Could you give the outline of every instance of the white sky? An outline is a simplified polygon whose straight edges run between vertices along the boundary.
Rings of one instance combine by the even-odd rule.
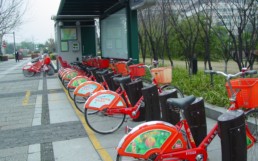
[[[52,15],[56,15],[58,10],[59,6],[61,0],[23,0],[28,3],[28,6],[23,18],[23,24],[18,28],[14,30],[16,43],[18,42],[18,43],[22,41],[28,41],[32,42],[33,41],[36,43],[44,43],[50,38],[55,38],[54,31],[54,21],[50,19]],[[4,40],[6,40],[9,42],[13,42],[13,38],[12,34],[8,34],[4,36]]]

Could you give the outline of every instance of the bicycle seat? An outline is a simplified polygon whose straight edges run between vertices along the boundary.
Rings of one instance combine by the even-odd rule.
[[[96,74],[100,75],[101,76],[102,76],[108,73],[108,69],[107,69],[100,71],[96,71]]]
[[[184,110],[193,102],[194,102],[195,98],[195,96],[191,95],[183,98],[171,98],[167,99],[167,103],[170,105],[181,109]]]
[[[126,76],[124,77],[115,77],[113,78],[114,82],[119,84],[123,84],[131,82],[131,80],[130,76]]]

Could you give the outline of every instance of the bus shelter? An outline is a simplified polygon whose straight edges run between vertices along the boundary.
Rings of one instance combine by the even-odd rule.
[[[81,60],[83,56],[101,56],[105,58],[122,59],[129,59],[127,58],[139,59],[138,40],[137,11],[137,9],[147,7],[154,4],[156,0],[83,0],[61,0],[57,14],[51,18],[55,21],[55,35],[57,54],[61,56],[70,63],[77,60]]]

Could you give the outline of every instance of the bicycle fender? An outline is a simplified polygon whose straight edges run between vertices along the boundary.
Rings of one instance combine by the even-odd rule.
[[[68,68],[60,68],[58,72],[58,73],[60,76],[62,78],[64,74],[68,72],[68,71],[72,71],[72,69]]]
[[[78,72],[74,70],[70,71],[69,71],[62,76],[62,80],[70,80],[75,77],[78,76]]]
[[[85,82],[89,80],[89,78],[85,76],[77,76],[75,77],[69,81],[68,86],[67,84],[68,88],[75,88],[79,86],[80,84]]]
[[[91,96],[88,99],[85,104],[85,108],[97,110],[103,110],[105,108],[125,108],[126,106],[126,104],[121,96],[115,92],[108,90],[102,90],[95,93]]]
[[[74,95],[83,97],[87,97],[91,95],[90,94],[94,93],[101,90],[104,90],[104,88],[100,83],[93,81],[89,81],[82,83],[77,87],[76,87],[74,91]]]
[[[121,139],[117,148],[117,153],[122,156],[128,156],[136,158],[142,158],[147,160],[152,154],[161,154],[183,150],[187,149],[187,144],[183,137],[182,133],[178,131],[176,127],[173,125],[163,121],[150,121],[141,124],[135,127],[126,135]]]

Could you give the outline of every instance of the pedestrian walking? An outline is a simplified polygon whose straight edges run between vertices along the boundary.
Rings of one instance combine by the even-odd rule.
[[[19,52],[17,50],[15,53],[15,57],[16,63],[18,61],[19,63]]]

